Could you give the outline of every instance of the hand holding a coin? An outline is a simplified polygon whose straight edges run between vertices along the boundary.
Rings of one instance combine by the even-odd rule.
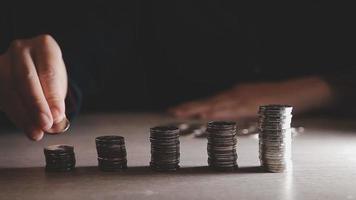
[[[304,77],[306,78],[295,79],[277,82],[269,82],[242,84],[238,85],[231,89],[222,92],[209,98],[185,103],[182,104],[170,109],[169,112],[178,117],[185,118],[189,118],[194,117],[206,119],[245,119],[257,117],[257,110],[259,105],[274,104],[289,104],[294,106],[296,113],[306,111],[324,106],[331,102],[332,96],[330,86],[325,81],[318,77]]]
[[[6,114],[17,127],[23,129],[30,139],[38,141],[43,137],[44,133],[55,132],[50,130],[63,128],[68,122],[65,115],[65,99],[67,92],[67,74],[60,48],[56,41],[50,35],[41,35],[33,38],[17,40],[13,41],[6,53],[0,55],[0,110],[6,113]]]

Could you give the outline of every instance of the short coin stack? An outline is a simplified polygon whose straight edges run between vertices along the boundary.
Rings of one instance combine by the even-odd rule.
[[[260,106],[259,111],[259,146],[260,160],[261,164],[265,170],[272,172],[282,172],[290,170],[292,165],[291,158],[291,147],[292,133],[291,129],[292,111],[293,107],[286,105],[268,105],[264,106]]]
[[[150,166],[153,170],[160,171],[175,171],[179,168],[180,154],[180,146],[179,137],[180,131],[178,127],[172,126],[157,126],[159,127],[154,127],[150,129],[151,154],[151,159]]]
[[[124,169],[128,168],[127,167],[127,154],[125,144],[124,137],[115,135],[111,135],[107,136],[102,136],[98,137],[95,139],[98,157],[98,165],[101,170],[106,171],[116,171]]]
[[[237,126],[235,122],[215,121],[208,123],[207,130],[206,129],[208,141],[207,147],[208,157],[208,165],[212,168],[221,171],[228,171],[233,170],[238,168],[237,161],[238,156],[236,151],[237,139]]]
[[[49,171],[54,171],[58,172],[63,171],[70,171],[74,169],[76,163],[74,151],[74,147],[69,145],[52,145],[45,148],[44,147],[44,152],[46,163],[46,170]]]

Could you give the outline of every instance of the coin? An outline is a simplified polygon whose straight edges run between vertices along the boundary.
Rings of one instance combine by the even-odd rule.
[[[179,168],[180,156],[180,144],[179,140],[180,134],[180,128],[171,125],[169,126],[160,126],[154,127],[150,129],[150,137],[149,139],[151,143],[151,157],[150,166],[152,170],[159,171],[175,171]]]
[[[235,122],[227,121],[213,121],[208,123],[206,131],[208,141],[207,145],[208,163],[209,167],[215,170],[222,171],[229,171],[233,170],[237,168],[237,158],[238,158],[236,150],[237,138],[237,126]]]
[[[46,164],[46,170],[49,171],[70,171],[74,169],[76,161],[74,151],[74,147],[70,145],[60,144],[56,144],[58,145],[51,145],[47,147],[44,148],[44,152]]]
[[[125,141],[124,137],[117,135],[108,135],[104,136],[100,136],[95,138],[95,142],[97,151],[98,159],[98,166],[100,170],[105,171],[120,171],[127,168],[127,153],[125,145]]]
[[[58,134],[66,132],[70,127],[70,123],[68,119],[66,118],[63,119],[63,120],[58,123],[54,124],[53,125],[50,129],[46,131],[46,133],[53,134]]]
[[[259,123],[258,127],[259,131],[259,157],[261,165],[266,170],[272,172],[284,172],[288,170],[292,162],[291,152],[292,138],[292,131],[291,127],[292,119],[292,111],[293,107],[288,105],[267,105],[263,106],[260,106],[258,113],[259,115]]]

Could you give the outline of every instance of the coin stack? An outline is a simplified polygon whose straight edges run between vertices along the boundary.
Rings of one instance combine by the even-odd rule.
[[[153,170],[160,171],[175,171],[179,168],[180,150],[180,146],[179,137],[180,131],[178,127],[172,126],[157,126],[159,127],[154,127],[150,129],[151,154],[151,159],[150,166]]]
[[[95,139],[97,152],[98,156],[98,164],[99,168],[103,171],[117,171],[128,168],[127,167],[127,154],[125,144],[124,137],[115,135],[111,135],[107,136],[102,136],[98,137]]]
[[[44,147],[44,152],[46,163],[46,170],[49,171],[70,171],[74,169],[76,163],[74,151],[74,147],[69,145],[52,145],[45,148]]]
[[[286,105],[267,105],[265,106],[260,106],[259,111],[259,150],[260,156],[259,156],[262,167],[266,170],[270,172],[282,172],[290,170],[292,166],[291,155],[291,148],[292,132],[291,128],[292,112],[293,107]]]
[[[233,170],[238,168],[237,161],[238,156],[236,151],[237,139],[237,126],[235,122],[216,121],[208,122],[206,133],[207,131],[208,145],[207,143],[208,161],[208,165],[212,168],[216,170],[223,171],[228,171]]]

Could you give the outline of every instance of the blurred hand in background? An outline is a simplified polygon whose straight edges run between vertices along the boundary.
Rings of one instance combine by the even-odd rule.
[[[257,116],[258,109],[260,105],[271,104],[286,104],[294,106],[294,113],[300,113],[325,106],[332,101],[332,95],[330,87],[323,79],[316,77],[308,77],[278,82],[268,82],[244,84],[238,85],[231,89],[222,92],[209,98],[185,103],[169,109],[170,113],[177,117],[184,118],[220,119],[246,119],[258,117]]]

